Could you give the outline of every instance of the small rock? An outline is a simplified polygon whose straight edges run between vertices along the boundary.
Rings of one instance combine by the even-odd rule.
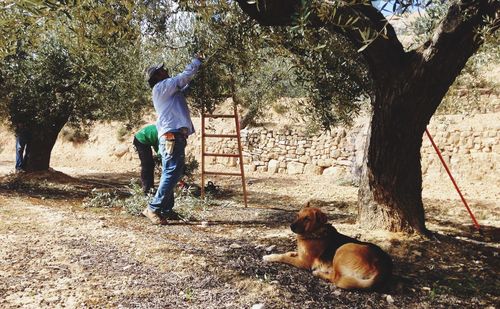
[[[340,296],[341,295],[341,291],[337,289],[338,290],[336,290],[332,293],[336,296]]]
[[[394,300],[392,296],[391,295],[387,295],[386,297],[386,301],[390,304],[393,304],[394,302]]]
[[[422,290],[428,291],[432,290],[428,287],[422,287]]]
[[[413,255],[418,256],[418,257],[422,256],[422,253],[419,251],[416,250],[412,251]]]
[[[208,227],[209,226],[209,222],[207,221],[202,221],[200,224],[201,227]]]
[[[276,247],[276,245],[272,245],[268,247],[264,250],[267,252],[270,252],[274,250]]]
[[[261,303],[257,304],[255,304],[250,308],[253,309],[265,309],[265,305]]]
[[[242,246],[236,243],[234,243],[230,245],[229,248],[233,249],[237,249],[242,248]]]
[[[118,145],[115,149],[113,154],[117,157],[121,158],[122,156],[126,154],[129,150],[127,145]]]

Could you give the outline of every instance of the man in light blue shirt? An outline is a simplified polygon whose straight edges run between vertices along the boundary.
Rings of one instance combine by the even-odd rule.
[[[190,113],[184,96],[182,92],[197,72],[201,64],[202,56],[196,56],[183,72],[173,77],[170,77],[168,71],[164,69],[163,65],[159,65],[148,68],[147,73],[148,82],[152,90],[152,95],[154,107],[157,114],[157,120],[156,125],[158,130],[159,146],[159,151],[162,157],[162,173],[158,189],[155,195],[147,208],[143,211],[143,215],[150,219],[153,224],[167,224],[167,217],[173,217],[174,197],[174,189],[177,183],[182,176],[185,164],[185,152],[186,140],[188,136],[194,133],[194,127],[190,117]]]

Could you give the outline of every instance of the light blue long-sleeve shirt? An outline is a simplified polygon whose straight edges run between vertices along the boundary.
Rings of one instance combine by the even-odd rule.
[[[156,125],[158,130],[158,136],[160,136],[167,132],[178,132],[180,128],[184,127],[188,129],[188,134],[190,135],[194,133],[194,127],[190,117],[190,113],[184,96],[181,90],[190,82],[198,70],[201,64],[200,59],[193,59],[193,61],[187,66],[183,72],[173,77],[160,81],[152,89],[154,107],[158,116]]]

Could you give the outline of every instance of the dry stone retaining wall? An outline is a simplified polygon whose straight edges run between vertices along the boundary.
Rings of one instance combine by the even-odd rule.
[[[355,140],[361,131],[363,127],[355,127],[350,130],[343,128],[337,128],[331,131],[316,135],[309,135],[302,131],[280,129],[276,130],[268,130],[261,128],[256,128],[242,131],[242,140],[244,147],[245,162],[250,170],[274,173],[301,174],[345,174],[354,166],[356,155]]]
[[[241,134],[244,151],[244,161],[247,170],[272,173],[331,175],[348,180],[359,177],[369,122],[368,118],[357,119],[356,124],[349,128],[337,127],[328,132],[312,135],[300,130],[279,128],[268,129],[260,127],[241,130]],[[495,172],[500,164],[500,113],[495,114],[468,116],[457,115],[437,116],[433,119],[428,127],[449,166],[456,177],[468,177],[474,180],[491,178],[498,182]],[[422,170],[424,175],[444,174],[445,171],[427,137],[423,136],[422,154]],[[233,153],[237,151],[237,141],[220,140],[210,143],[208,151],[212,152]],[[207,163],[220,163],[230,166],[235,166],[237,162],[234,158],[230,159],[224,158],[217,159],[213,158]]]
[[[253,128],[241,131],[244,150],[244,163],[247,170],[272,173],[331,175],[338,179],[350,181],[359,177],[368,125],[368,118],[361,118],[350,128],[337,127],[328,132],[310,135],[297,129],[273,128]],[[483,181],[493,186],[500,186],[498,171],[500,164],[500,113],[469,116],[457,115],[435,116],[428,127],[449,166],[457,180]],[[69,162],[77,161],[78,165],[88,169],[104,171],[118,164],[125,170],[132,168],[138,169],[139,161],[132,144],[133,131],[120,142],[116,140],[115,132],[120,128],[120,124],[98,124],[92,130],[88,141],[82,144],[76,144],[59,137],[53,151],[51,165],[56,166],[64,166]],[[423,177],[447,177],[439,159],[426,136],[424,136],[421,153]],[[0,160],[11,162],[15,159],[15,145],[13,136],[4,126],[0,135]],[[216,139],[207,142],[208,152],[236,153],[237,140]],[[198,133],[190,137],[187,152],[195,155],[196,159],[200,160],[200,132],[198,119],[193,119]],[[206,157],[208,164],[222,164],[222,168],[237,167],[236,158],[222,158]],[[228,134],[234,132],[234,125],[218,123],[212,127],[219,133]]]

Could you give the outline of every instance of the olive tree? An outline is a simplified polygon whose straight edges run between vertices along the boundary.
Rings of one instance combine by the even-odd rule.
[[[362,97],[368,93],[370,84],[367,74],[367,67],[362,57],[351,56],[352,48],[345,39],[311,32],[304,33],[299,29],[291,32],[282,27],[263,27],[243,13],[234,2],[213,2],[201,4],[195,1],[180,1],[180,9],[197,16],[193,20],[191,48],[205,51],[208,57],[197,77],[192,83],[192,106],[199,107],[203,104],[209,110],[229,96],[238,104],[247,108],[249,112],[241,119],[243,127],[267,113],[276,99],[282,97],[303,98],[304,107],[297,110],[312,121],[318,122],[328,127],[339,122],[348,123],[359,110]],[[323,105],[323,110],[315,109],[314,105]]]
[[[14,130],[21,125],[31,132],[30,153],[26,167],[28,171],[45,170],[49,169],[51,152],[60,131],[67,124],[80,128],[97,120],[108,120],[115,119],[133,121],[141,117],[141,112],[148,103],[148,96],[143,78],[143,53],[141,47],[140,13],[134,9],[134,1],[114,1],[106,3],[91,1],[80,1],[77,5],[51,7],[52,2],[38,5],[28,2],[9,2],[3,3],[0,13],[3,26],[0,31],[3,39],[0,45],[0,55],[2,60],[0,66],[0,117],[9,120]]]
[[[347,38],[366,60],[373,85],[373,91],[370,99],[373,112],[363,174],[359,192],[358,221],[366,227],[427,234],[422,197],[422,180],[420,154],[423,132],[446,93],[469,59],[483,43],[483,33],[494,33],[499,26],[498,15],[500,2],[488,0],[462,0],[453,2],[429,39],[414,49],[405,51],[394,30],[385,17],[370,1],[308,1],[260,0],[256,1],[236,0],[243,11],[263,25],[272,26],[294,26],[298,25],[318,31],[326,31],[332,35],[340,34]],[[395,10],[417,4],[427,5],[426,1],[406,1],[396,0],[391,3]]]

